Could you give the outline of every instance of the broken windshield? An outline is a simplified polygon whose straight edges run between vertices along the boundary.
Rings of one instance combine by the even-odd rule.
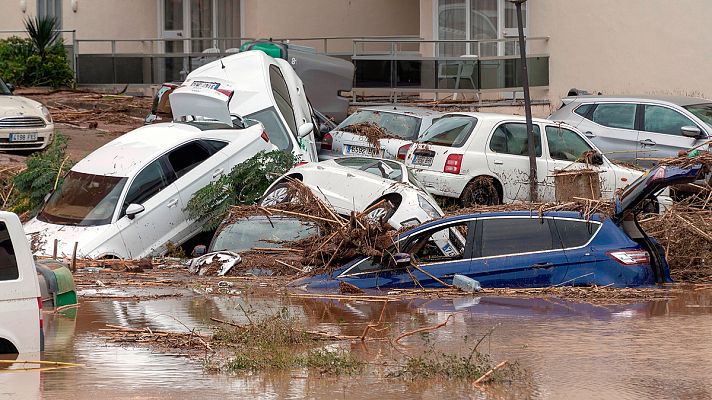
[[[397,114],[388,112],[367,110],[358,110],[347,118],[334,129],[342,131],[349,127],[360,124],[367,123],[375,124],[385,130],[387,134],[392,135],[405,140],[416,140],[420,125],[420,119],[414,116],[402,114]]]
[[[50,223],[64,225],[89,226],[103,225],[111,223],[114,212],[127,178],[87,174],[74,171],[70,171],[59,188],[51,196],[38,216],[38,220]]]

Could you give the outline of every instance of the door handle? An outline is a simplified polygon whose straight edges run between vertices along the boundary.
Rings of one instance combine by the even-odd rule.
[[[503,165],[503,161],[499,160],[495,160],[492,162],[496,165]]]
[[[542,263],[536,263],[531,265],[530,267],[533,269],[538,269],[549,268],[553,267],[553,263],[549,262],[546,262]]]
[[[639,144],[646,146],[655,146],[656,144],[657,143],[650,139],[646,139],[638,142],[641,143]]]
[[[168,201],[167,206],[169,208],[173,207],[178,204],[178,200],[179,199],[175,198]]]
[[[224,171],[224,169],[223,168],[219,168],[215,170],[212,175],[212,178],[216,178],[221,175]]]
[[[596,135],[590,131],[586,131],[584,134],[585,136],[589,138],[593,138],[597,136]]]

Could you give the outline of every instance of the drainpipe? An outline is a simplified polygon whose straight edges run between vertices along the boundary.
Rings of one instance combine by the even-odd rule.
[[[528,151],[530,170],[529,180],[530,188],[530,201],[534,202],[538,202],[537,179],[537,171],[535,145],[532,118],[531,103],[528,76],[527,60],[526,55],[526,46],[524,37],[524,33],[522,11],[522,4],[528,0],[508,0],[516,6],[518,29],[519,45],[524,96],[526,122],[526,126],[528,138]]]

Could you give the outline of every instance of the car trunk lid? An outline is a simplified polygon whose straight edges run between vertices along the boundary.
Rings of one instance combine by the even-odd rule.
[[[193,81],[191,86],[184,86],[174,90],[170,95],[170,103],[172,112],[175,119],[188,116],[202,117],[212,119],[228,125],[232,125],[232,121],[229,109],[229,102],[233,92],[223,84],[215,82],[211,82]]]

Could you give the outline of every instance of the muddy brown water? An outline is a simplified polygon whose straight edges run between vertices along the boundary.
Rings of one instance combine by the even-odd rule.
[[[360,335],[368,323],[378,319],[383,303],[339,300],[199,295],[184,289],[182,296],[147,300],[84,298],[79,309],[61,314],[45,313],[46,348],[42,359],[85,364],[85,367],[41,372],[0,372],[0,398],[107,399],[124,398],[157,399],[183,398],[326,399],[476,398],[503,397],[622,399],[649,398],[712,398],[712,290],[688,290],[672,299],[620,305],[600,305],[549,298],[468,297],[449,299],[420,299],[389,302],[383,315],[393,334],[442,322],[453,314],[451,322],[426,337],[439,350],[464,354],[468,347],[463,338],[477,339],[495,326],[494,334],[480,347],[491,354],[493,362],[516,360],[531,379],[525,391],[510,393],[506,390],[483,393],[473,390],[469,384],[436,380],[423,382],[384,377],[398,354],[381,342],[329,344],[353,349],[361,359],[371,362],[363,375],[334,377],[304,370],[236,375],[204,373],[201,359],[170,355],[143,347],[108,342],[100,330],[107,324],[156,330],[185,331],[186,327],[209,331],[210,317],[247,323],[242,307],[253,314],[269,314],[285,307],[312,329],[350,335]],[[422,336],[413,335],[402,340],[403,352],[416,353],[427,347]],[[114,290],[102,293],[110,295],[134,295],[142,292]],[[150,294],[164,294],[176,289],[151,290]],[[94,291],[84,291],[84,295],[95,295]]]

